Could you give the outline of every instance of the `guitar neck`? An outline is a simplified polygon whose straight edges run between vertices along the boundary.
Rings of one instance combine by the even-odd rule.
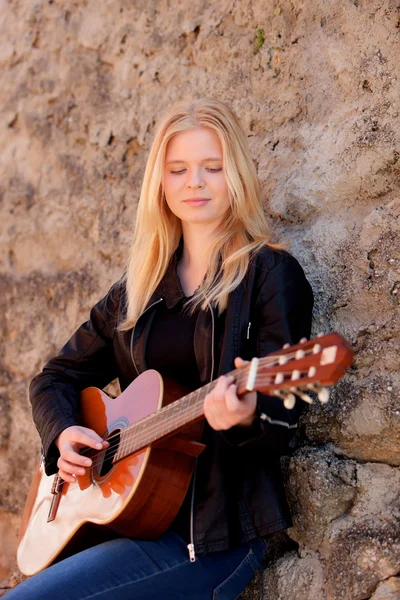
[[[280,350],[259,359],[255,358],[248,364],[225,374],[234,376],[238,396],[245,394],[248,389],[255,389],[259,392],[281,398],[286,409],[292,409],[296,400],[294,393],[308,403],[312,402],[308,392],[315,392],[322,403],[328,402],[327,390],[323,386],[335,384],[343,375],[352,362],[353,352],[344,338],[336,333],[331,333],[312,340],[301,339],[299,343],[292,346],[286,345]],[[120,460],[161,439],[173,434],[204,417],[204,398],[215,386],[218,381],[215,380],[162,408],[158,411],[138,421],[120,432],[120,443],[113,462]]]
[[[119,448],[114,458],[114,463],[161,439],[174,434],[183,428],[203,418],[204,414],[204,400],[206,396],[215,386],[218,381],[215,380],[164,407],[134,424],[121,431]],[[248,367],[243,367],[226,374],[234,376],[237,386],[238,395],[246,393],[246,387]]]

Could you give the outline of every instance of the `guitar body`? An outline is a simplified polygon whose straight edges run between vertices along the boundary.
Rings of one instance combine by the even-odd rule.
[[[204,447],[199,441],[202,433],[202,422],[195,422],[173,437],[165,438],[115,463],[111,462],[119,445],[115,444],[115,448],[108,461],[104,460],[107,450],[92,457],[93,463],[84,476],[78,476],[75,484],[63,482],[55,506],[52,490],[54,476],[45,476],[43,465],[39,465],[31,485],[22,519],[18,552],[18,566],[25,575],[32,575],[56,561],[74,552],[83,538],[85,548],[98,542],[99,531],[144,539],[156,539],[165,532],[177,514],[186,494],[195,464],[195,458]],[[113,399],[97,388],[88,388],[81,393],[82,416],[84,425],[94,430],[105,439],[110,438],[110,448],[119,440],[119,432],[183,395],[181,387],[171,382],[164,387],[164,380],[157,371],[149,370],[142,374],[119,396]],[[52,510],[53,520],[48,520]]]

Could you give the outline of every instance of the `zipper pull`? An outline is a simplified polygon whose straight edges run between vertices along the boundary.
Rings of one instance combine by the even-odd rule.
[[[247,339],[251,338],[250,337],[250,332],[251,322],[248,323],[247,334]]]
[[[190,562],[195,562],[196,558],[195,557],[195,552],[194,545],[193,543],[189,543],[187,546],[187,547],[189,551]]]

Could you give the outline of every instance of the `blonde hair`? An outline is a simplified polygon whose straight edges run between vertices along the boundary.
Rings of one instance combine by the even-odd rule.
[[[205,98],[197,100],[185,101],[173,106],[162,119],[151,148],[145,171],[138,207],[133,240],[125,272],[127,303],[125,319],[119,326],[119,330],[126,331],[135,325],[165,273],[182,235],[181,220],[173,214],[166,202],[163,189],[164,164],[167,145],[171,138],[181,132],[205,127],[215,131],[222,145],[224,173],[228,184],[231,208],[216,231],[209,249],[209,261],[207,273],[201,286],[188,301],[192,310],[200,307],[204,309],[211,304],[218,308],[219,315],[226,308],[229,294],[239,285],[245,275],[251,255],[263,246],[276,246],[268,243],[269,234],[261,200],[260,188],[255,166],[250,155],[245,135],[237,117],[228,106],[217,100]]]

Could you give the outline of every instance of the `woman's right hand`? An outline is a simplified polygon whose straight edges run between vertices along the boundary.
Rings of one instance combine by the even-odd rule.
[[[76,482],[76,475],[84,475],[85,469],[91,466],[92,461],[89,457],[79,454],[79,450],[83,447],[89,447],[98,450],[106,449],[110,443],[104,440],[94,431],[88,428],[81,426],[72,426],[67,428],[56,438],[55,443],[60,453],[60,456],[57,462],[60,477],[67,482]]]

